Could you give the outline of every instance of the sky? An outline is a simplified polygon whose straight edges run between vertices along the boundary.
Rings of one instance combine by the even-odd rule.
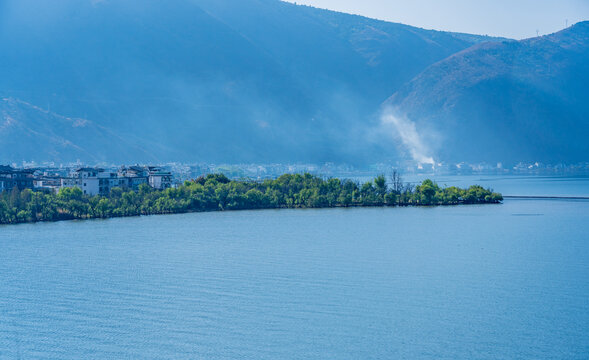
[[[520,39],[543,35],[559,31],[565,27],[567,18],[569,25],[584,20],[589,20],[589,0],[295,0],[290,2],[350,13],[424,28],[504,37]]]

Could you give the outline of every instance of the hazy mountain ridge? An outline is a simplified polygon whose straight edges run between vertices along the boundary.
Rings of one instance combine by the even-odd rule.
[[[83,157],[92,161],[102,161],[108,159],[115,161],[121,161],[129,156],[142,157],[149,156],[147,151],[139,145],[139,139],[121,137],[105,127],[97,125],[86,119],[65,117],[16,99],[10,98],[0,99],[0,137],[2,141],[2,148],[7,150],[1,152],[0,161],[6,163],[12,162],[16,158],[25,159],[33,151],[38,152],[40,157],[55,158],[64,161],[75,161]]]
[[[343,161],[394,157],[397,149],[389,143],[373,142],[365,135],[366,129],[378,124],[375,115],[380,103],[402,84],[431,64],[484,39],[426,30],[270,0],[148,0],[88,1],[8,0],[0,3],[0,95],[19,99],[70,117],[87,119],[128,141],[129,150],[118,154],[132,162],[151,159],[207,161]],[[5,156],[37,160],[61,160],[62,150],[37,151],[38,140],[16,153],[3,140],[0,149]],[[76,155],[83,159],[89,155],[82,151]],[[60,134],[57,123],[53,130],[53,134]],[[18,120],[23,124],[30,120],[23,117]]]
[[[582,22],[555,34],[518,41],[508,41],[479,44],[456,54],[431,66],[396,93],[385,103],[385,107],[399,116],[413,122],[423,137],[422,141],[431,145],[430,152],[436,159],[448,161],[465,161],[514,162],[521,161],[572,162],[585,160],[589,146],[585,139],[589,136],[589,67],[589,22]]]

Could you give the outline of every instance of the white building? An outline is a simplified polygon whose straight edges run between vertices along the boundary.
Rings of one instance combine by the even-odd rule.
[[[92,196],[100,194],[99,179],[96,177],[87,177],[85,178],[61,178],[61,188],[72,187],[77,187],[82,190],[83,194]]]
[[[149,185],[153,188],[157,190],[162,190],[170,188],[172,185],[172,173],[164,171],[158,168],[151,168],[149,175]]]
[[[172,174],[155,167],[143,167],[135,166],[128,168],[121,168],[118,173],[104,171],[104,169],[96,168],[80,168],[71,173],[70,177],[61,179],[61,188],[68,187],[79,187],[85,195],[93,196],[98,195],[109,195],[112,189],[116,188],[137,190],[141,184],[149,184],[152,188],[160,190],[166,189],[172,187]]]
[[[112,188],[118,187],[123,188],[128,188],[128,179],[123,177],[118,177],[116,173],[106,172],[102,169],[86,168],[80,168],[73,172],[71,178],[65,178],[61,180],[61,187],[79,187],[85,195],[95,196],[96,195],[108,195]]]

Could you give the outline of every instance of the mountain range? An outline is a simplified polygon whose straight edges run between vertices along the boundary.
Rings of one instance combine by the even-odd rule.
[[[421,152],[448,161],[524,162],[541,161],[552,163],[587,161],[589,150],[589,42],[589,22],[583,22],[554,34],[520,41],[489,42],[475,45],[432,65],[399,90],[386,102],[387,116],[402,124],[411,123],[420,135]]]
[[[18,160],[142,162],[252,162],[323,161],[363,163],[411,157],[415,159],[507,161],[523,158],[578,159],[569,155],[586,149],[579,139],[585,133],[587,78],[586,23],[582,23],[552,36],[519,41],[429,30],[271,0],[6,0],[0,3],[0,163]],[[552,146],[562,145],[566,125],[577,124],[579,133],[571,134],[571,145],[556,156]],[[513,146],[516,138],[537,136],[548,123],[552,134]],[[401,119],[392,127],[381,115],[382,110]]]

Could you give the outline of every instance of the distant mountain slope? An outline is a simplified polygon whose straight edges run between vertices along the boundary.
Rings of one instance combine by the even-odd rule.
[[[268,53],[296,77],[312,83],[320,74],[320,79],[331,78],[373,95],[372,103],[385,96],[430,65],[473,44],[497,39],[491,37],[426,30],[401,24],[385,22],[364,17],[271,0],[246,0],[238,1],[194,0],[203,9]]]
[[[555,34],[519,41],[506,41],[476,45],[431,66],[390,98],[385,105],[396,117],[413,122],[424,143],[431,144],[430,152],[437,160],[464,161],[515,162],[524,161],[567,162],[586,161],[589,153],[589,45],[589,22],[582,22]]]
[[[402,84],[431,64],[487,38],[423,30],[406,26],[268,0],[5,0],[0,2],[0,96],[11,97],[69,116],[88,119],[127,139],[142,139],[140,144],[157,144],[157,157],[163,160],[204,161],[328,161],[375,159],[374,146],[360,134],[375,121],[373,116],[379,104]],[[44,154],[31,146],[16,154],[0,140],[0,153],[35,160],[61,160],[60,155]],[[377,155],[387,159],[395,155],[394,146]],[[138,161],[135,151],[126,152],[129,161]]]
[[[122,161],[130,157],[157,160],[153,155],[157,147],[153,145],[149,151],[138,145],[138,139],[120,137],[108,129],[81,118],[69,118],[44,110],[22,101],[10,98],[0,99],[0,136],[1,142],[0,163],[9,163],[18,159],[24,159],[31,158],[31,151],[37,152],[41,158],[52,159],[59,159],[72,162],[78,159],[86,159],[90,161]]]

